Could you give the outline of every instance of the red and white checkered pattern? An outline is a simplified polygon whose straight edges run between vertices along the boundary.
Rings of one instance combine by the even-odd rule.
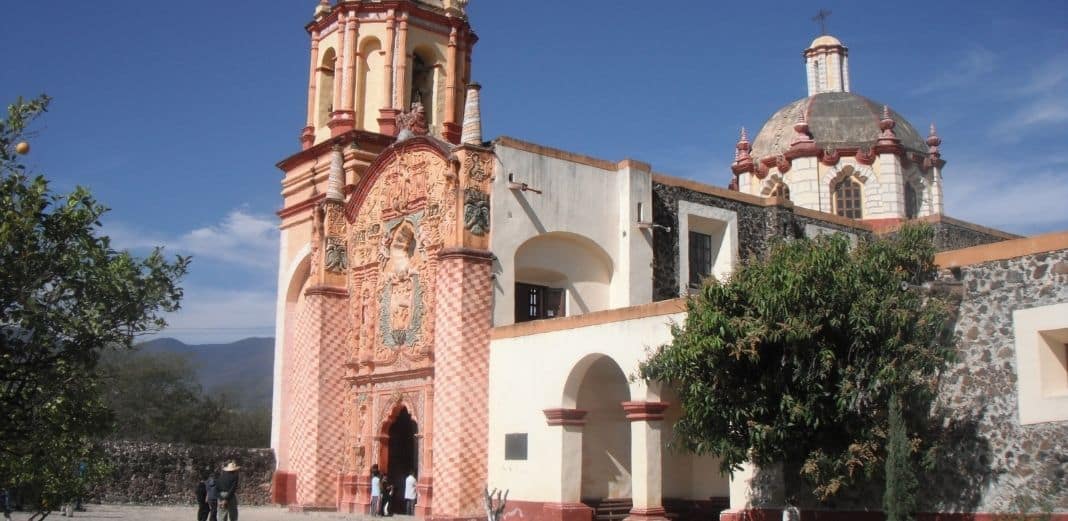
[[[487,477],[489,333],[491,325],[491,306],[492,296],[490,263],[465,256],[445,257],[439,267],[437,282],[438,299],[435,326],[435,393],[433,419],[433,448],[434,518],[483,516],[482,489]]]
[[[292,349],[292,365],[287,375],[289,394],[289,414],[290,470],[297,475],[297,491],[296,504],[304,506],[333,506],[336,501],[336,477],[343,464],[344,444],[343,402],[346,386],[344,376],[346,324],[345,317],[347,299],[341,295],[318,293],[307,294],[296,321]]]

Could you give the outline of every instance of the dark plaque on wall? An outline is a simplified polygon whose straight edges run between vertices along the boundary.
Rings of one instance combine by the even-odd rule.
[[[528,446],[527,433],[509,433],[505,435],[505,460],[527,460],[527,448]]]

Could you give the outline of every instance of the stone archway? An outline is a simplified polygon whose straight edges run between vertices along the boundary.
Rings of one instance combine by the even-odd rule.
[[[401,406],[394,414],[386,429],[387,438],[385,456],[382,468],[390,481],[393,485],[394,489],[390,511],[394,513],[403,512],[404,500],[404,481],[410,471],[418,477],[419,452],[418,439],[418,424],[405,406]]]
[[[622,499],[631,497],[631,426],[620,403],[630,401],[630,392],[627,378],[617,363],[611,357],[603,356],[596,359],[587,369],[578,388],[576,404],[578,409],[587,411],[582,440],[582,456],[581,497],[584,502],[599,503],[606,499]]]

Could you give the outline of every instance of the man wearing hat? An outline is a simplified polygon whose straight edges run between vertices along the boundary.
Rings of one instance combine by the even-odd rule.
[[[219,508],[222,519],[230,521],[238,521],[238,503],[236,493],[239,481],[237,472],[240,468],[234,460],[230,460],[222,469],[220,476],[216,481],[219,493]]]

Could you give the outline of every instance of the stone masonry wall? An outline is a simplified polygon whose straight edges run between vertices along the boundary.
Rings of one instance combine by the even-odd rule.
[[[253,449],[141,442],[109,442],[104,446],[113,469],[110,478],[96,487],[90,494],[90,501],[106,503],[166,504],[194,504],[194,490],[203,472],[212,469],[218,471],[224,463],[232,459],[241,466],[238,493],[239,504],[248,505],[269,504],[271,477],[276,466],[272,449]]]
[[[679,238],[678,203],[682,200],[724,209],[735,212],[738,217],[738,236],[739,256],[742,261],[766,251],[774,237],[794,238],[803,237],[805,224],[817,224],[822,227],[857,234],[865,234],[863,230],[796,214],[788,207],[758,205],[700,192],[686,188],[653,182],[653,214],[655,223],[670,228],[670,232],[657,229],[654,234],[654,278],[653,297],[656,301],[679,297],[680,293],[678,281]]]
[[[1068,249],[962,267],[960,274],[964,295],[955,331],[960,338],[958,358],[941,380],[940,402],[951,412],[952,421],[975,436],[965,436],[955,458],[959,464],[929,476],[924,486],[928,510],[962,509],[966,511],[993,512],[1011,511],[1017,498],[1047,499],[1057,511],[1068,511],[1068,421],[1021,425],[1018,416],[1016,359],[1013,311],[1047,305],[1068,302]]]

